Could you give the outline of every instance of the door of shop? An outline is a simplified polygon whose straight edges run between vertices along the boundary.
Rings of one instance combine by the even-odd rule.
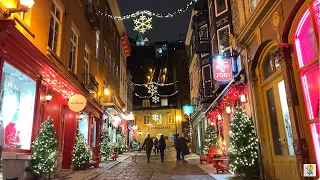
[[[284,81],[280,73],[278,76],[270,79],[272,80],[263,84],[265,84],[262,89],[263,99],[264,104],[266,108],[265,107],[266,120],[265,118],[266,125],[267,131],[270,136],[270,146],[272,150],[274,172],[275,172],[276,179],[283,180],[293,180],[300,179],[295,155],[294,154],[293,140],[292,129],[290,120],[290,116],[287,103],[285,87]]]

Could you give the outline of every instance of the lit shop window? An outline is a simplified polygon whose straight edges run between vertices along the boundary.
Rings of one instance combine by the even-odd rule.
[[[320,2],[316,0],[307,8],[311,9],[306,9],[300,17],[299,21],[294,32],[293,36],[296,53],[297,64],[299,69],[297,70],[300,76],[301,85],[303,90],[304,101],[304,105],[306,109],[307,116],[312,138],[313,140],[313,145],[317,163],[320,164],[320,154],[319,121],[319,117],[320,99],[319,97],[320,81],[319,56],[317,48],[316,43],[319,39],[319,37],[315,35],[317,30],[319,34],[319,26],[320,20],[319,14]],[[318,166],[318,171],[320,171],[320,166]],[[311,18],[312,15],[315,18]]]
[[[5,62],[4,61],[4,65],[2,75],[0,94],[0,101],[1,105],[0,114],[0,122],[4,126],[3,136],[4,141],[3,143],[5,148],[14,148],[30,150],[32,129],[34,113],[35,92],[36,86],[36,82],[26,75],[12,66]]]
[[[86,141],[88,144],[88,120],[89,118],[87,114],[83,113],[83,118],[79,120],[78,128],[79,132],[83,134]]]

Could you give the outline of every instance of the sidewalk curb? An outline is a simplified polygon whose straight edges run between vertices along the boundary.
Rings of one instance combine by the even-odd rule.
[[[103,169],[105,169],[109,170],[110,169],[122,162],[131,157],[132,156],[129,156],[125,158],[121,161],[115,161],[117,162],[113,164],[109,167]]]

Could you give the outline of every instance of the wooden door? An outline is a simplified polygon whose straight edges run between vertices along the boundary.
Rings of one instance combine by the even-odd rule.
[[[292,130],[286,96],[284,82],[282,76],[276,78],[262,88],[263,97],[263,101],[266,107],[264,113],[266,114],[265,119],[267,131],[269,135],[271,150],[272,148],[273,163],[276,179],[283,180],[295,180],[300,178],[295,155],[294,155]]]

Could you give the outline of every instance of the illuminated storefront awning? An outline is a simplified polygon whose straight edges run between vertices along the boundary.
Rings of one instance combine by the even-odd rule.
[[[209,110],[222,99],[227,92],[228,92],[235,82],[240,82],[245,81],[245,74],[244,70],[241,70],[227,85],[218,87],[215,91],[217,93],[219,93],[216,97],[214,101],[210,104],[210,106],[206,109],[205,114],[207,114]]]

